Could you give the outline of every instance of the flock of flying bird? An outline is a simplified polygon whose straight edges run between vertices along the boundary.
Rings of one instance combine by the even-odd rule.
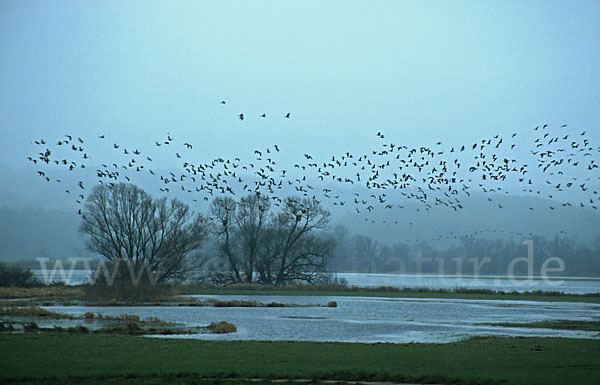
[[[99,155],[86,152],[87,139],[67,134],[55,140],[40,139],[33,142],[39,150],[27,159],[35,165],[35,172],[47,182],[63,183],[51,174],[59,168],[78,174],[76,185],[65,186],[65,192],[74,196],[77,204],[83,204],[92,175],[98,182],[111,186],[120,181],[134,182],[137,175],[144,173],[158,181],[162,193],[182,192],[196,195],[191,199],[208,201],[215,196],[254,193],[269,197],[274,206],[281,206],[283,196],[297,195],[342,208],[349,208],[368,222],[376,223],[371,214],[380,210],[402,210],[409,201],[417,202],[416,211],[430,210],[435,206],[443,206],[455,211],[463,209],[462,201],[476,190],[488,195],[487,199],[502,209],[500,194],[509,194],[512,186],[520,186],[520,192],[548,199],[548,209],[576,206],[597,210],[600,203],[598,192],[593,187],[600,179],[597,162],[600,146],[594,147],[585,132],[574,132],[565,125],[554,129],[545,124],[532,130],[534,138],[524,143],[517,142],[522,133],[516,132],[506,139],[498,135],[465,144],[445,147],[440,141],[430,146],[411,147],[387,141],[381,131],[376,134],[381,143],[379,147],[360,154],[347,152],[318,160],[307,153],[293,164],[281,162],[281,148],[277,145],[255,150],[249,160],[220,158],[199,162],[192,142],[176,140],[169,132],[164,139],[155,140],[151,149],[128,148],[101,135],[94,138],[94,147],[103,144],[105,148]],[[153,156],[161,150],[181,163],[179,171],[153,164]],[[569,200],[573,189],[586,199]],[[400,211],[393,223],[411,225],[403,222]],[[526,151],[528,162],[518,159]],[[240,121],[244,121],[245,114],[238,114]],[[290,119],[292,114],[288,113],[282,117]]]

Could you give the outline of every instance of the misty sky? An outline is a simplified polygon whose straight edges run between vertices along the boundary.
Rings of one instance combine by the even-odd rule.
[[[279,144],[282,158],[293,162],[304,153],[325,157],[346,151],[367,152],[380,143],[374,134],[380,131],[397,144],[432,145],[438,140],[456,145],[497,134],[508,137],[514,132],[530,132],[537,124],[566,125],[575,132],[587,131],[589,139],[599,142],[600,100],[600,3],[596,1],[207,1],[150,2],[116,1],[0,1],[0,129],[2,133],[0,164],[15,167],[27,166],[26,156],[36,150],[30,142],[42,137],[54,142],[67,133],[89,139],[104,133],[108,141],[143,149],[170,135],[193,144],[197,161],[253,154],[253,149]],[[166,166],[179,164],[173,156],[162,160]],[[246,118],[243,122],[236,117],[242,112]],[[2,179],[0,187],[13,183]]]
[[[273,174],[303,172],[292,165],[308,161],[303,154],[311,154],[319,164],[346,153],[370,154],[386,143],[447,151],[438,157],[453,165],[456,155],[465,164],[459,177],[467,179],[474,196],[458,195],[465,208],[456,212],[436,203],[430,212],[417,202],[398,195],[412,190],[387,190],[395,210],[388,210],[362,186],[316,181],[317,171],[306,177],[321,200],[327,188],[335,190],[323,203],[332,211],[333,223],[344,223],[352,233],[369,235],[384,242],[413,241],[487,229],[540,234],[570,234],[585,242],[596,236],[600,217],[589,205],[598,203],[599,168],[589,172],[587,167],[600,155],[600,1],[104,1],[0,0],[0,220],[0,259],[82,254],[83,244],[77,230],[85,197],[97,182],[96,169],[118,170],[155,196],[165,196],[161,176],[183,172],[181,162],[210,163],[213,158],[240,159],[242,165],[257,161],[254,151],[277,145],[281,152],[268,154],[279,164]],[[518,172],[498,185],[511,196],[499,196],[478,176],[467,171],[478,151],[448,152],[449,147],[471,144],[497,135],[506,140],[498,152],[498,163],[506,156],[529,165],[527,179],[517,182]],[[532,159],[533,139],[545,134],[533,128],[546,124],[553,130],[551,137],[570,135],[554,147],[568,146],[571,140],[588,140],[595,150],[570,159],[581,163],[579,168],[562,166],[565,175],[539,175],[540,159]],[[85,140],[86,167],[71,172],[64,166],[33,164],[26,158],[50,147],[55,159],[68,158],[82,164],[81,153],[56,144],[68,134]],[[183,199],[201,213],[207,211],[208,195],[183,193],[179,185],[171,185],[167,196]],[[132,149],[139,149],[147,169],[139,173],[121,168],[132,158]],[[578,181],[559,195],[555,186],[572,182]],[[168,137],[175,138],[170,145],[154,146]],[[51,184],[35,174],[47,171]],[[290,187],[275,193],[284,196],[295,191]],[[356,192],[361,193],[361,205],[354,205]],[[354,179],[356,167],[345,172]],[[370,204],[376,207],[372,215],[367,210]],[[48,145],[34,145],[43,138]],[[488,156],[497,151],[492,143]],[[242,182],[252,184],[253,175]]]

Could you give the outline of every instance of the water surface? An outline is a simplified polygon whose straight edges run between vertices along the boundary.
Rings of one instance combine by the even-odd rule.
[[[322,307],[246,308],[225,308],[185,306],[141,307],[96,307],[80,306],[52,307],[51,310],[80,315],[88,311],[97,312],[107,315],[136,314],[141,318],[158,317],[166,321],[181,323],[191,326],[204,326],[210,323],[224,320],[236,324],[238,332],[224,335],[202,334],[179,336],[175,338],[189,338],[239,340],[288,340],[305,341],[376,342],[447,342],[475,336],[492,335],[598,338],[596,332],[524,328],[510,328],[484,325],[480,323],[523,322],[564,319],[575,320],[600,320],[600,304],[493,300],[422,299],[321,296],[259,296],[229,295],[198,295],[193,297],[202,300],[213,298],[224,300],[251,300],[263,303],[276,302],[301,305],[314,304],[324,305],[331,301],[339,303],[337,308]]]

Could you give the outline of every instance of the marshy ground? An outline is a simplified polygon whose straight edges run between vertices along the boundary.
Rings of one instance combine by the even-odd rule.
[[[69,308],[84,305],[92,310],[104,305],[115,307],[132,306],[139,309],[151,305],[166,309],[187,308],[216,308],[261,311],[276,308],[319,308],[337,307],[338,303],[323,300],[319,295],[332,294],[340,298],[351,297],[470,299],[507,299],[507,307],[514,298],[546,302],[600,302],[600,295],[566,295],[558,293],[498,293],[482,291],[406,290],[389,288],[336,290],[330,287],[305,289],[301,287],[277,288],[244,286],[228,288],[200,286],[177,287],[167,299],[149,303],[99,302],[86,298],[84,287],[47,287],[27,289],[0,288],[2,329],[0,336],[0,382],[35,384],[140,384],[144,383],[235,384],[271,384],[273,379],[285,383],[320,383],[331,380],[347,383],[353,381],[380,381],[397,383],[500,384],[594,384],[600,382],[600,341],[596,339],[517,337],[476,337],[448,343],[333,343],[286,341],[218,341],[154,338],[141,338],[145,334],[230,333],[237,334],[237,326],[230,322],[208,322],[201,329],[165,321],[156,317],[142,317],[130,314],[105,314],[91,310],[77,315],[52,310],[65,305]],[[550,320],[530,322],[497,322],[495,326],[560,329],[593,332],[600,332],[600,320]],[[314,302],[308,305],[282,301],[277,296],[313,296]],[[256,295],[258,300],[234,298],[222,299],[221,294]],[[45,320],[47,325],[57,322],[74,323],[70,326],[44,326]],[[279,300],[266,301],[265,295]],[[203,296],[186,298],[182,294]]]

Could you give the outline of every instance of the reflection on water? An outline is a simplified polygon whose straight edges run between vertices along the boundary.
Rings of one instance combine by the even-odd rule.
[[[247,308],[185,307],[52,307],[52,310],[77,315],[90,311],[109,315],[134,314],[141,318],[158,317],[169,322],[183,323],[189,326],[204,326],[212,322],[224,320],[236,324],[238,332],[225,335],[202,334],[176,337],[189,338],[239,340],[293,340],[316,341],[367,342],[445,342],[480,335],[544,336],[592,338],[598,338],[596,332],[519,328],[506,328],[494,326],[478,325],[479,323],[516,322],[528,322],[557,319],[586,320],[600,319],[600,304],[518,301],[381,298],[323,296],[212,296],[189,296],[204,300],[208,298],[250,300],[266,303],[273,302],[304,304],[327,304],[330,300],[338,303],[338,308],[318,307]]]

